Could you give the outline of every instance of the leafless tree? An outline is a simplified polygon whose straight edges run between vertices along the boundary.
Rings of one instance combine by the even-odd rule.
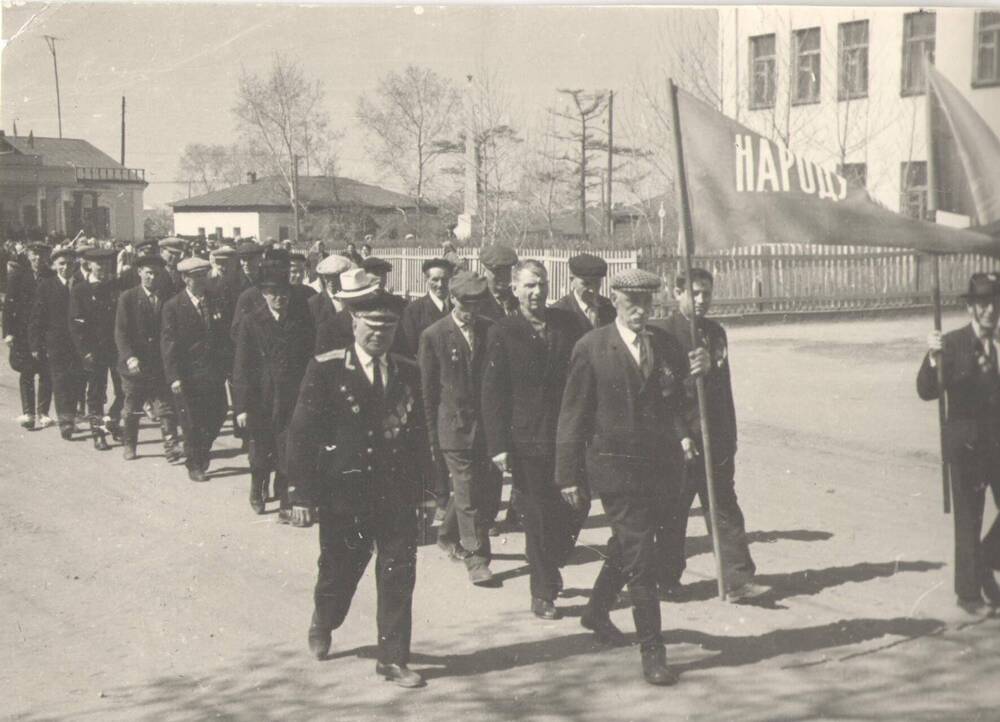
[[[188,183],[200,193],[208,193],[219,188],[242,183],[247,171],[255,167],[246,150],[234,145],[193,143],[186,145],[179,161],[180,178]]]

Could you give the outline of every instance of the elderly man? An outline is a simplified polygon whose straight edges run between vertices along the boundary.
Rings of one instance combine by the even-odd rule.
[[[275,496],[280,500],[279,522],[286,523],[290,520],[287,486],[287,470],[284,449],[286,429],[294,408],[300,384],[314,347],[314,326],[306,308],[292,306],[290,300],[292,287],[286,270],[278,265],[262,268],[257,284],[267,306],[245,314],[237,333],[233,374],[233,393],[236,424],[248,431],[251,478],[250,506],[258,514],[264,514],[272,471],[274,475]]]
[[[412,622],[412,599],[416,573],[417,518],[415,512],[422,488],[420,456],[427,451],[421,404],[419,370],[413,362],[390,352],[403,300],[379,290],[376,281],[359,268],[344,273],[338,298],[350,307],[355,341],[348,349],[336,349],[316,356],[309,362],[288,432],[288,457],[294,525],[303,526],[319,520],[320,553],[312,619],[308,634],[309,649],[320,660],[329,654],[332,632],[343,624],[359,581],[373,553],[377,551],[377,674],[405,688],[423,686],[422,676],[408,668]]]
[[[191,481],[203,482],[208,480],[207,471],[210,461],[210,451],[225,418],[227,407],[225,387],[226,368],[225,343],[228,337],[219,301],[206,292],[210,262],[197,258],[188,258],[177,264],[186,288],[165,304],[162,311],[161,350],[166,380],[173,394],[184,432],[185,462]]]
[[[402,348],[405,353],[412,357],[416,356],[421,335],[426,328],[450,312],[449,301],[449,281],[454,271],[453,266],[447,260],[440,258],[432,258],[423,262],[421,268],[424,276],[427,293],[406,306],[400,326],[403,338]]]
[[[340,291],[340,276],[353,267],[351,261],[345,257],[336,254],[325,257],[317,266],[317,274],[321,280],[323,291],[309,298],[308,305],[315,327],[315,353],[322,353],[339,348],[346,348],[354,342],[351,317],[343,302],[336,296]]]
[[[512,473],[514,486],[517,490],[516,504],[523,523],[530,578],[531,610],[539,618],[550,620],[561,616],[553,603],[562,587],[559,569],[568,560],[586,513],[574,512],[562,499],[554,481],[556,429],[571,353],[580,335],[577,325],[569,312],[546,307],[548,280],[546,268],[535,260],[522,260],[513,271],[513,291],[517,300],[517,313],[496,322],[489,330],[482,390],[483,423],[490,457],[500,470]]]
[[[125,291],[119,296],[115,320],[115,344],[118,356],[118,371],[122,380],[125,398],[122,416],[123,458],[127,461],[137,458],[139,418],[146,403],[150,403],[155,416],[159,420],[166,458],[171,463],[177,463],[183,458],[178,439],[176,418],[169,390],[165,381],[160,343],[162,310],[165,301],[156,292],[157,271],[162,270],[163,260],[157,255],[143,255],[136,260],[140,284]]]
[[[19,374],[19,384],[22,412],[17,421],[25,429],[45,428],[53,423],[49,415],[52,396],[52,388],[47,359],[33,359],[29,343],[29,320],[37,288],[49,274],[49,247],[42,243],[32,243],[26,250],[27,262],[22,261],[16,264],[9,278],[2,313],[2,333],[5,343],[10,349],[9,357],[11,368]],[[36,375],[38,379],[36,393]]]
[[[115,321],[119,292],[114,275],[115,250],[95,248],[82,253],[87,275],[84,282],[76,284],[70,293],[69,314],[70,332],[86,376],[86,408],[95,450],[109,450],[106,434],[119,437],[119,419],[124,403],[121,381],[116,370]],[[114,399],[106,417],[104,411],[109,373],[114,391]]]
[[[482,423],[481,389],[488,329],[493,322],[477,314],[489,294],[485,279],[471,272],[463,271],[456,275],[449,287],[453,309],[450,313],[427,328],[421,336],[418,356],[431,450],[434,457],[443,459],[451,478],[453,494],[448,504],[438,534],[438,545],[456,559],[464,561],[471,582],[478,585],[489,584],[492,580],[489,531],[500,504],[501,476],[488,458]]]
[[[616,312],[610,300],[599,293],[603,281],[607,274],[607,263],[601,257],[583,252],[568,259],[571,289],[569,293],[554,303],[552,307],[571,312],[576,320],[581,333],[606,325],[614,321]]]
[[[480,261],[484,276],[487,282],[490,294],[483,305],[480,311],[482,315],[495,321],[517,313],[517,301],[511,289],[511,269],[518,261],[518,256],[512,249],[506,246],[494,244],[483,248],[480,254]]]
[[[964,298],[970,323],[946,334],[935,331],[928,336],[929,348],[917,375],[917,392],[922,400],[935,400],[943,392],[947,394],[948,419],[943,430],[945,460],[950,463],[954,509],[955,547],[955,567],[954,586],[959,606],[971,615],[984,611],[983,594],[991,607],[1000,607],[1000,591],[994,574],[1000,569],[1000,517],[995,520],[985,538],[981,538],[986,488],[990,489],[995,503],[1000,506],[1000,379],[998,367],[997,327],[1000,316],[1000,276],[995,273],[975,273],[971,278]],[[938,384],[939,370],[944,384]]]
[[[658,570],[655,540],[658,530],[664,527],[680,494],[683,468],[682,443],[690,443],[685,418],[688,401],[681,382],[690,373],[703,374],[708,367],[708,353],[700,348],[686,356],[676,340],[663,330],[647,326],[655,293],[660,287],[660,277],[638,268],[619,273],[612,281],[612,299],[617,311],[616,322],[587,333],[574,347],[558,423],[555,480],[567,502],[581,510],[592,493],[599,495],[612,532],[605,559],[580,622],[605,643],[621,643],[623,636],[608,615],[623,585],[628,584],[645,680],[652,685],[671,685],[677,681],[676,673],[666,665],[657,582]]]

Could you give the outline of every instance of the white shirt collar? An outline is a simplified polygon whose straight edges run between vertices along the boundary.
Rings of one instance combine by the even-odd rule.
[[[589,307],[583,300],[582,298],[576,290],[571,291],[580,309],[586,314]],[[595,305],[595,311],[596,309],[596,303]]]
[[[615,324],[620,335],[625,342],[629,347],[633,347],[636,345],[638,334],[627,326],[620,318],[616,318]]]
[[[152,290],[148,290],[143,286],[140,283],[140,287],[148,298],[150,298],[156,293]]]
[[[354,347],[355,355],[361,367],[370,383],[374,381],[374,372],[373,368],[374,358],[368,353],[355,341]],[[388,366],[386,353],[380,357],[380,364],[382,372],[383,384],[387,384],[388,380]]]
[[[268,309],[275,321],[280,321],[280,314],[276,312],[269,306],[268,305]]]
[[[194,294],[191,293],[190,289],[185,288],[185,291],[195,308],[198,309],[200,308],[201,300],[197,298]]]
[[[432,301],[439,311],[444,311],[444,301],[438,298],[437,296],[430,292],[428,292],[428,296]]]

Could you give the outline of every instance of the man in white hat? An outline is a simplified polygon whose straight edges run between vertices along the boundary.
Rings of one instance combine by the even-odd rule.
[[[353,334],[351,330],[351,319],[342,300],[338,296],[341,289],[340,276],[353,266],[352,262],[344,256],[333,254],[321,260],[318,264],[316,270],[322,285],[322,291],[309,299],[308,306],[314,322],[316,331],[316,352],[321,353],[337,348],[346,348],[353,340]]]

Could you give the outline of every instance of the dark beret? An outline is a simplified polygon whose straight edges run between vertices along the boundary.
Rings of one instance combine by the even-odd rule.
[[[482,249],[480,253],[480,263],[490,269],[512,266],[518,262],[518,256],[511,248],[501,245],[491,245]]]
[[[252,241],[241,241],[236,248],[236,256],[242,258],[249,257],[263,253],[264,249],[262,246]]]
[[[421,269],[424,274],[427,274],[432,268],[442,268],[449,272],[454,272],[454,265],[449,261],[443,258],[432,258],[425,260],[422,264]]]
[[[361,267],[366,271],[377,275],[390,273],[393,269],[392,265],[389,261],[374,256],[370,256],[362,260]]]
[[[582,253],[569,258],[568,263],[569,269],[571,274],[580,278],[594,278],[599,277],[604,278],[607,274],[607,263],[603,258],[589,253]]]

